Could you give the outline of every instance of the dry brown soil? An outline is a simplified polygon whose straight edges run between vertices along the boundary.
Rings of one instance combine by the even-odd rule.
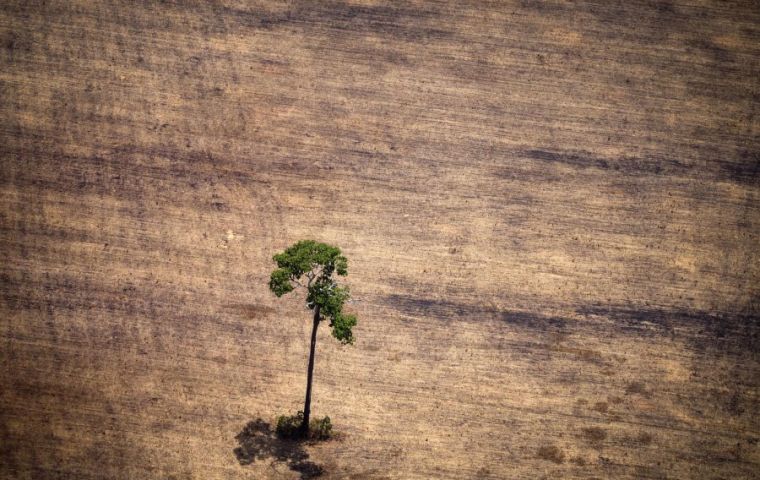
[[[747,479],[760,477],[760,119],[760,10],[756,1],[288,1],[102,2],[4,0],[0,13],[0,479],[194,479],[287,478],[430,479],[479,478]],[[334,441],[307,445],[280,444],[265,433],[277,414],[299,410],[303,396],[310,318],[300,297],[277,299],[266,288],[273,253],[304,237],[338,244],[350,259],[351,310],[360,316],[355,347],[342,347],[321,328],[317,354],[314,415],[329,415],[340,434]]]

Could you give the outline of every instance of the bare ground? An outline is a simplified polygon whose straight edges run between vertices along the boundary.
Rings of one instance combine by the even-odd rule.
[[[0,477],[45,479],[432,478],[709,478],[757,478],[760,470],[760,262],[757,254],[760,229],[760,12],[754,2],[268,2],[5,2],[0,7],[0,364]],[[323,328],[318,343],[314,413],[331,417],[340,435],[335,441],[307,445],[278,443],[268,432],[275,415],[299,409],[304,389],[309,317],[298,298],[277,300],[266,289],[272,254],[303,237],[339,244],[350,259],[350,283],[360,321],[355,347],[340,347]]]

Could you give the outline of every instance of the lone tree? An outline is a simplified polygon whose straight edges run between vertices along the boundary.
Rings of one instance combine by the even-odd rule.
[[[298,287],[306,290],[306,306],[314,311],[308,367],[306,393],[302,422],[299,429],[299,435],[306,436],[309,431],[311,392],[317,331],[320,321],[329,318],[333,336],[343,344],[352,344],[354,340],[352,329],[357,323],[356,315],[342,313],[343,304],[349,299],[348,287],[339,286],[333,278],[333,273],[342,276],[347,276],[347,260],[339,248],[310,240],[302,240],[273,257],[278,267],[271,274],[269,285],[270,290],[278,297],[288,293]]]

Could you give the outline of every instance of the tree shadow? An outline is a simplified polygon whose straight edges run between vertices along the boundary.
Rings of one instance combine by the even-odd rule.
[[[247,465],[271,458],[273,463],[280,462],[288,466],[292,470],[301,474],[301,479],[310,479],[318,477],[325,473],[322,466],[309,460],[309,456],[304,447],[304,441],[279,439],[269,424],[260,418],[248,423],[239,434],[235,437],[240,445],[232,451],[241,465]]]

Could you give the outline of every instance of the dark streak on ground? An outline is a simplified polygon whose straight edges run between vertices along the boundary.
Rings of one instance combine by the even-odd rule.
[[[586,319],[603,318],[613,323],[595,325],[596,332],[608,328],[610,333],[621,332],[641,338],[650,337],[677,337],[687,339],[700,351],[710,348],[733,354],[756,354],[760,352],[760,316],[753,314],[719,313],[694,310],[690,311],[661,308],[631,308],[603,305],[588,305],[577,308],[577,313]],[[408,316],[432,318],[447,322],[463,319],[476,322],[489,319],[502,321],[511,326],[535,331],[543,334],[568,332],[584,325],[573,319],[542,315],[530,312],[503,310],[476,304],[470,304],[420,298],[403,295],[388,295],[382,303]]]
[[[479,305],[467,304],[436,300],[431,300],[395,294],[385,297],[383,303],[391,308],[398,310],[405,315],[434,318],[447,322],[462,318],[474,319],[489,318],[494,318],[514,326],[546,332],[560,332],[564,330],[567,324],[567,320],[556,317],[549,317],[529,312],[512,311],[500,310]]]

